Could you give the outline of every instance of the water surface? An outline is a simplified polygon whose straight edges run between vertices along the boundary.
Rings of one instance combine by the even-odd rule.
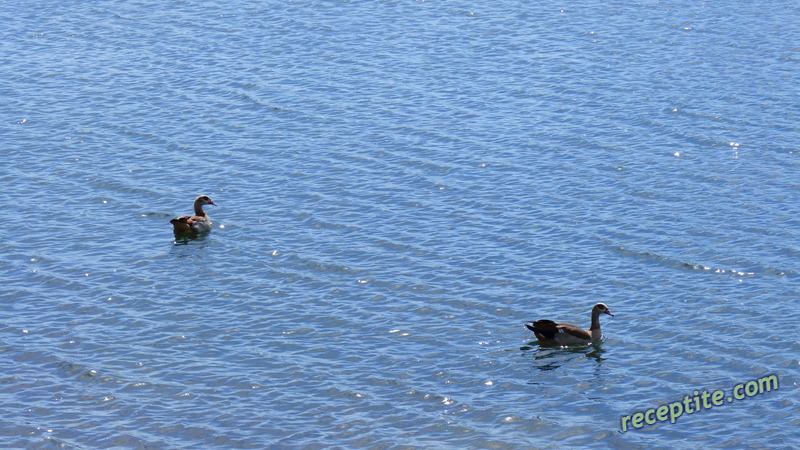
[[[798,191],[798,7],[779,2],[575,2],[561,5],[500,0],[492,2],[406,1],[354,2],[124,2],[8,4],[0,7],[0,123],[4,153],[0,174],[4,223],[0,251],[4,286],[0,310],[0,440],[6,447],[199,447],[232,448],[360,446],[539,448],[791,447],[798,442]],[[779,375],[779,390],[623,434],[619,418],[676,401],[698,390],[723,390],[771,374]],[[617,315],[602,318],[606,341],[591,348],[541,348],[522,324],[542,317],[589,326],[589,310],[601,300]],[[208,208],[216,229],[195,241],[175,241],[168,219],[190,212],[193,198],[208,193],[220,206]]]

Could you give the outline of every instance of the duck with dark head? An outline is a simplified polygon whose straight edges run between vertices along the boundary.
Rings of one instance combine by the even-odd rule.
[[[196,198],[194,202],[194,216],[181,216],[173,219],[169,222],[173,225],[175,234],[196,234],[210,231],[212,223],[209,217],[203,210],[203,206],[208,205],[212,205],[216,206],[217,204],[213,202],[209,196],[205,195],[201,195]]]
[[[591,313],[591,325],[589,330],[567,323],[558,323],[551,320],[541,319],[534,322],[529,322],[524,325],[533,332],[539,341],[544,344],[564,346],[575,345],[585,345],[602,340],[602,333],[600,325],[600,315],[603,314],[614,316],[606,305],[602,303],[598,303],[593,306]]]

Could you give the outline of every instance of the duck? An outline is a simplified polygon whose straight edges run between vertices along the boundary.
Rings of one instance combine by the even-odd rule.
[[[194,202],[194,216],[181,216],[173,219],[169,222],[173,225],[175,234],[193,234],[210,231],[212,222],[207,214],[203,210],[203,206],[208,205],[218,206],[208,195],[201,195],[196,198]]]
[[[543,319],[532,322],[525,323],[526,327],[533,332],[539,341],[546,344],[553,344],[562,346],[575,345],[587,345],[602,339],[602,335],[599,318],[601,314],[606,314],[615,317],[604,303],[598,303],[593,306],[591,313],[591,325],[589,330],[567,323],[558,323],[551,320]]]

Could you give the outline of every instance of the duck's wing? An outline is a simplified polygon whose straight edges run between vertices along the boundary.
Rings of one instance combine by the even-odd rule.
[[[585,330],[577,326],[566,323],[557,323],[551,320],[544,319],[533,322],[529,322],[524,325],[533,332],[540,341],[549,341],[563,344],[578,343],[581,341],[591,341],[591,334]]]
[[[591,342],[592,338],[590,333],[584,329],[575,325],[563,323],[558,325],[558,329],[564,336],[568,340],[573,340],[575,339],[583,341],[587,341]]]
[[[193,221],[191,216],[181,216],[171,220],[170,223],[173,224],[174,230],[177,233],[193,233],[192,226]]]
[[[526,323],[525,326],[534,333],[539,340],[546,341],[553,341],[559,332],[558,324],[552,320],[542,319],[532,322]]]

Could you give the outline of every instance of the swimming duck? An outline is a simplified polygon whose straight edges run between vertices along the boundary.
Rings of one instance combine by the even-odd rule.
[[[203,210],[203,206],[208,205],[216,205],[208,195],[201,195],[196,198],[194,202],[194,216],[181,216],[171,220],[170,223],[173,224],[174,232],[182,234],[206,232],[210,230],[212,222],[207,214]]]
[[[599,317],[601,313],[607,314],[613,317],[613,315],[605,304],[601,303],[596,303],[592,309],[591,318],[591,325],[588,331],[572,324],[564,323],[557,323],[551,320],[544,319],[524,324],[527,328],[534,332],[535,336],[543,343],[561,345],[573,345],[588,344],[600,340],[602,336]]]

